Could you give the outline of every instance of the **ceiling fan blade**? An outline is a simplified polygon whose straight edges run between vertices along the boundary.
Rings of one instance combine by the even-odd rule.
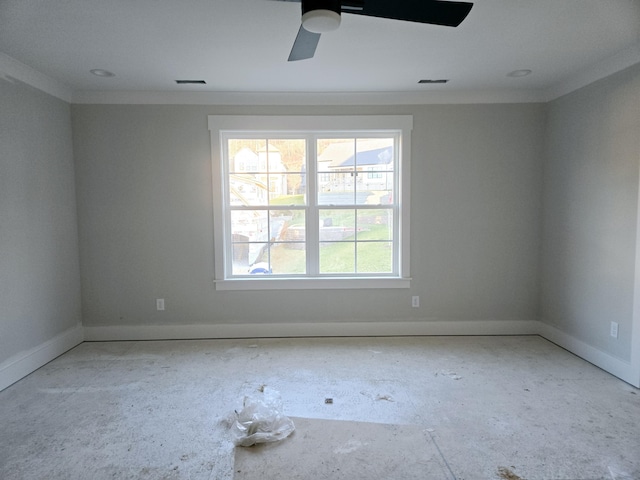
[[[301,25],[288,58],[288,61],[296,61],[311,58],[314,56],[321,34],[310,32],[305,29]]]
[[[423,23],[456,27],[464,20],[474,4],[468,2],[433,0],[396,0],[392,2],[385,0],[345,0],[342,4],[342,11],[346,13]]]
[[[341,0],[341,12],[384,18],[456,27],[465,19],[472,7],[473,3],[458,1],[434,0]],[[304,0],[275,0],[279,1],[300,3]],[[316,4],[322,5],[322,0],[309,0]]]

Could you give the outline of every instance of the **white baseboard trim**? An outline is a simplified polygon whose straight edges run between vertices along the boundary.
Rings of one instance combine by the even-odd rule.
[[[598,367],[632,385],[640,389],[640,385],[631,364],[602,351],[550,325],[539,321],[539,335]]]
[[[433,321],[411,322],[355,322],[243,324],[191,325],[99,326],[88,326],[84,328],[86,341],[151,340],[189,339],[252,338],[299,337],[375,336],[448,335],[522,335],[538,333],[538,321],[515,321],[479,320],[477,321]]]
[[[0,364],[0,391],[6,388],[72,348],[76,346],[84,341],[84,333],[82,325],[78,325],[67,330],[47,341],[29,350],[17,354],[11,357]]]
[[[520,320],[504,321],[492,320],[428,321],[411,322],[358,322],[306,323],[183,325],[146,325],[128,326],[124,325],[84,327],[77,325],[38,346],[14,356],[0,364],[0,391],[33,372],[53,359],[84,341],[170,340],[177,339],[267,338],[291,337],[406,336],[539,335],[632,385],[640,389],[640,383],[631,364],[601,351],[550,325],[534,320]]]
[[[306,323],[237,324],[178,325],[96,326],[83,328],[85,341],[167,340],[180,339],[264,338],[307,337],[405,336],[413,336],[518,335],[539,335],[632,385],[640,388],[634,370],[630,364],[597,349],[554,327],[536,320],[514,320],[508,321],[488,320],[432,321],[427,320],[412,322],[352,322]]]

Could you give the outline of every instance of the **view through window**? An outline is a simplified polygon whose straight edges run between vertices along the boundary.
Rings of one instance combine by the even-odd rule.
[[[318,217],[319,260],[317,270],[319,274],[387,274],[393,272],[394,206],[394,138],[317,138],[315,164],[317,180],[313,189],[307,179],[307,154],[306,141],[302,139],[274,138],[227,139],[229,195],[229,221],[231,237],[233,275],[254,274],[305,274],[314,267],[307,262],[307,217]],[[310,197],[309,190],[315,190],[314,198]]]

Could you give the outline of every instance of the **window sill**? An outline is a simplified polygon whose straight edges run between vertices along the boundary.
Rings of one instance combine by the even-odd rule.
[[[216,290],[224,291],[239,290],[292,290],[315,289],[387,289],[410,288],[410,278],[348,278],[335,277],[331,278],[260,278],[224,280],[215,280],[215,286]]]

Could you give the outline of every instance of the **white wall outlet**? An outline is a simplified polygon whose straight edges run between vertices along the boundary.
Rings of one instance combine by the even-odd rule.
[[[618,339],[618,323],[616,322],[611,322],[610,327],[610,333],[611,337]]]
[[[420,300],[419,296],[412,296],[412,303],[411,303],[413,308],[418,308],[420,305]]]
[[[160,299],[156,299],[156,307],[158,311],[162,311],[165,310],[165,303],[163,298],[158,298]]]

